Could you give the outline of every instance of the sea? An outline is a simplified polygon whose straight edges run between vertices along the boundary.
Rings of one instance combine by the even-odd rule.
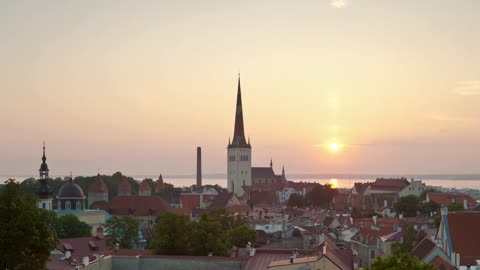
[[[295,174],[287,175],[287,179],[296,182],[313,182],[323,184],[329,183],[338,188],[351,188],[356,182],[366,182],[373,181],[377,178],[381,177],[386,178],[395,178],[404,177],[408,179],[422,180],[425,184],[430,186],[447,188],[452,189],[475,189],[480,190],[480,175],[407,175],[403,176],[393,175],[375,175],[335,174]],[[163,176],[164,182],[172,184],[177,187],[188,187],[196,183],[196,177],[193,175],[175,175],[169,176]],[[218,185],[226,188],[227,184],[226,177],[220,174],[205,175],[202,179],[203,185]],[[32,177],[38,177],[33,175],[26,175],[14,176],[4,175],[0,177],[0,185],[9,179],[15,179],[19,182]],[[146,178],[157,179],[159,175],[133,175],[132,177],[137,180],[142,180]],[[53,178],[58,177],[53,174]]]

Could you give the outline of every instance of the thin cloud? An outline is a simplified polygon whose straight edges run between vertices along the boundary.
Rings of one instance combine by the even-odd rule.
[[[430,118],[437,121],[446,122],[465,123],[470,123],[474,121],[474,120],[470,118],[456,117],[447,115],[433,114],[435,115],[431,115]]]
[[[480,80],[472,80],[468,81],[461,81],[457,82],[455,88],[452,90],[457,94],[463,96],[473,96],[480,95]]]
[[[331,0],[330,2],[330,6],[333,8],[338,8],[336,9],[345,8],[349,5],[347,4],[349,4],[347,0]]]

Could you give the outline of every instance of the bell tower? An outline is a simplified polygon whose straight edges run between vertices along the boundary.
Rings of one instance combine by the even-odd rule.
[[[236,108],[235,122],[233,140],[228,144],[227,151],[227,186],[229,192],[233,192],[240,197],[244,194],[243,186],[252,186],[251,161],[251,148],[250,141],[247,142],[245,137],[241,93],[240,75],[239,73],[238,82]]]

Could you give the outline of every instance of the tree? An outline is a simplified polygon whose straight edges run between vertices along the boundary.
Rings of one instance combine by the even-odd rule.
[[[61,239],[66,238],[87,237],[91,236],[92,227],[86,223],[79,220],[77,216],[72,214],[63,215],[55,218],[56,225],[55,226],[57,235]]]
[[[302,208],[306,206],[306,202],[305,198],[301,195],[296,193],[292,193],[294,194],[291,194],[287,202],[287,206],[292,207],[298,207]]]
[[[459,203],[453,203],[449,205],[448,206],[448,210],[449,212],[460,211],[464,211],[465,209],[463,204]]]
[[[118,241],[119,247],[123,249],[132,249],[135,244],[139,241],[139,222],[130,216],[124,216],[120,218],[118,217],[112,217],[105,222],[106,234],[112,237]]]
[[[418,210],[423,214],[427,214],[427,215],[431,213],[436,212],[440,209],[440,205],[434,202],[435,201],[430,201],[428,202],[420,202],[418,206]]]
[[[57,237],[54,228],[54,220],[48,210],[40,209],[36,206],[37,200],[35,196],[24,191],[21,186],[12,179],[10,179],[0,193],[0,269],[45,269],[50,256],[50,252],[56,247]]]
[[[206,256],[211,252],[217,256],[227,256],[227,248],[225,238],[225,232],[222,227],[221,223],[207,214],[203,214],[200,219],[199,223],[192,223],[191,245],[192,249],[192,255],[199,256]]]
[[[158,217],[154,228],[153,237],[150,243],[150,247],[155,254],[174,255],[185,255],[189,254],[189,245],[188,247],[191,229],[191,224],[186,216],[167,212]]]
[[[247,224],[243,224],[232,229],[227,232],[227,243],[228,247],[236,246],[237,247],[245,247],[248,242],[254,243],[253,242],[257,239],[257,234],[255,230],[249,228]]]
[[[317,184],[311,191],[306,194],[306,198],[308,202],[315,206],[317,206],[325,208],[329,208],[329,205],[333,197],[338,194],[338,190],[332,187],[332,185],[328,184],[323,185]]]
[[[412,257],[407,253],[403,253],[399,255],[391,255],[387,257],[383,258],[384,257],[379,256],[371,266],[365,269],[369,270],[433,270],[437,269],[431,264],[424,264],[419,262],[418,258]]]
[[[394,243],[392,246],[392,254],[395,254],[399,255],[402,253],[407,253],[411,252],[426,235],[426,233],[422,231],[417,231],[415,230],[413,225],[412,224],[408,224],[404,232],[403,237],[403,241],[399,243]]]
[[[402,213],[407,217],[413,217],[417,215],[419,200],[415,195],[408,195],[410,196],[401,197],[394,205],[395,212],[399,214]]]

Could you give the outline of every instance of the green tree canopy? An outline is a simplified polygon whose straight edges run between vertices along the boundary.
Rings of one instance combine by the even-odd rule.
[[[201,217],[199,222],[192,222],[191,245],[193,255],[200,256],[206,256],[211,252],[217,256],[226,256],[228,250],[226,244],[226,236],[221,223],[217,220],[207,214],[203,214]]]
[[[417,215],[418,206],[420,201],[419,200],[415,195],[411,195],[403,197],[402,197],[394,204],[394,208],[396,213],[399,214],[403,213],[406,217],[413,217]]]
[[[412,224],[408,224],[403,234],[403,241],[398,243],[394,243],[392,246],[392,253],[395,254],[399,255],[402,253],[407,253],[411,252],[426,235],[426,233],[422,231],[417,231],[415,230],[413,225]]]
[[[36,204],[37,200],[35,196],[24,191],[20,185],[13,180],[10,179],[0,193],[0,269],[45,269],[50,256],[50,252],[56,247],[57,237],[54,228],[54,220],[51,214],[46,210],[37,208]]]
[[[287,202],[287,206],[292,207],[298,207],[302,208],[306,206],[307,204],[304,196],[301,195],[296,193],[292,193],[294,194],[291,194]]]
[[[461,203],[453,203],[449,205],[448,206],[448,210],[449,212],[460,211],[464,211],[465,209],[463,204]]]
[[[318,184],[311,191],[306,194],[306,198],[308,202],[315,206],[323,207],[324,208],[328,208],[333,197],[338,194],[338,190],[334,188],[329,184],[322,185]]]
[[[87,237],[91,236],[92,227],[86,223],[79,220],[78,216],[71,214],[67,214],[60,216],[56,217],[55,224],[56,233],[60,239],[66,238]]]
[[[248,242],[252,243],[257,239],[257,235],[256,231],[249,228],[248,225],[244,224],[239,226],[238,226],[228,231],[226,236],[227,240],[227,244],[229,248],[234,246],[239,247],[245,247]]]
[[[152,239],[150,243],[150,246],[154,253],[158,254],[173,255],[189,255],[189,240],[191,229],[191,224],[186,216],[167,212],[159,216],[155,225]]]
[[[403,253],[399,255],[391,255],[387,257],[383,258],[384,257],[379,256],[371,266],[365,269],[369,270],[435,270],[434,266],[430,264],[424,264],[419,262],[418,258],[411,257],[408,253]]]
[[[172,213],[166,213],[161,215],[157,220],[154,230],[152,239],[150,243],[150,247],[156,254],[177,255],[187,255],[206,256],[211,252],[217,256],[226,256],[229,248],[234,245],[239,246],[244,246],[248,242],[252,242],[256,240],[256,231],[248,227],[244,219],[229,215],[222,209],[203,214],[198,222],[190,221],[185,216]]]
[[[135,244],[139,241],[139,222],[130,216],[116,217],[114,216],[107,220],[105,224],[106,234],[112,237],[117,240],[120,248],[125,249],[132,249]]]

